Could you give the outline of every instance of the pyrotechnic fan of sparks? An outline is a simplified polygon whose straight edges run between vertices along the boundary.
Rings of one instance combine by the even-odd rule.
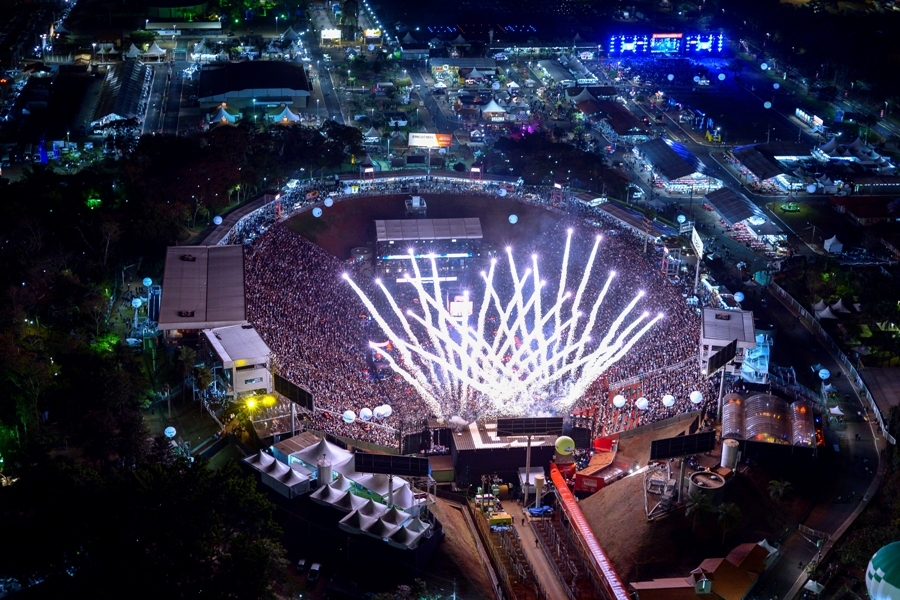
[[[514,294],[504,305],[492,284],[497,260],[492,259],[489,271],[481,273],[486,289],[473,327],[469,317],[454,317],[442,303],[442,294],[434,255],[429,256],[433,278],[424,280],[411,249],[410,258],[413,275],[407,277],[417,291],[421,313],[402,311],[384,284],[376,280],[401,327],[403,335],[388,323],[361,289],[344,273],[345,278],[387,336],[390,342],[369,344],[382,354],[395,372],[414,388],[436,417],[476,412],[480,415],[505,416],[535,416],[537,401],[552,398],[552,410],[559,412],[567,411],[600,375],[629,351],[632,347],[664,315],[660,314],[648,321],[649,313],[645,312],[623,328],[623,323],[645,293],[640,291],[611,324],[607,332],[595,345],[591,336],[599,310],[616,274],[611,272],[586,316],[581,307],[601,239],[597,237],[575,294],[566,290],[572,231],[569,230],[555,302],[549,309],[542,306],[541,292],[546,282],[540,279],[537,256],[532,254],[532,266],[519,278],[511,250],[506,248]],[[499,315],[490,327],[496,330],[491,341],[486,335],[487,315],[492,306]],[[527,298],[522,291],[530,281],[533,291]],[[394,357],[386,348],[393,343]]]

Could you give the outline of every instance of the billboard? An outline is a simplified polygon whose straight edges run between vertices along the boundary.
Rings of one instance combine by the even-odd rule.
[[[645,53],[649,50],[650,39],[645,35],[641,36],[629,35],[619,35],[610,37],[609,50],[609,54],[622,54],[631,53],[638,54]]]
[[[366,38],[376,38],[381,37],[382,33],[381,30],[377,29],[367,29],[363,31]]]
[[[575,478],[575,483],[574,490],[580,492],[593,493],[605,487],[605,479],[601,477],[589,476],[576,473]]]
[[[702,52],[713,53],[719,53],[723,50],[724,36],[721,34],[695,34],[686,36],[685,50],[689,53],[698,53]]]
[[[410,133],[408,140],[408,147],[433,148],[449,148],[452,143],[452,134],[422,133]]]
[[[697,231],[693,226],[691,232],[691,239],[692,245],[695,251],[699,261],[703,254],[704,248],[704,244]]]
[[[325,40],[334,39],[341,39],[341,29],[323,29],[321,32],[321,39]]]

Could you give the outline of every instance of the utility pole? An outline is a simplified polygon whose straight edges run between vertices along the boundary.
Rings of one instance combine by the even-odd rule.
[[[652,226],[652,222],[646,215],[643,219],[643,223],[645,227],[645,240],[643,252],[645,255],[647,254],[650,231]]]

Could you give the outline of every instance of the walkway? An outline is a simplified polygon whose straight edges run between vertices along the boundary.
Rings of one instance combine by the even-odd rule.
[[[568,596],[564,587],[558,579],[554,570],[542,548],[538,544],[536,534],[530,523],[526,521],[524,526],[521,513],[517,518],[514,514],[513,526],[519,536],[523,550],[532,568],[535,575],[548,598],[552,600],[562,600]]]

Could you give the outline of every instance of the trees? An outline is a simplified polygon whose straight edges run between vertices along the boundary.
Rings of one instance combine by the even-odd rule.
[[[685,516],[692,519],[692,531],[696,530],[696,524],[697,518],[701,515],[713,512],[711,501],[709,496],[701,493],[694,492],[690,494],[690,502],[686,509]]]
[[[717,508],[718,516],[718,523],[722,526],[723,534],[722,543],[724,544],[727,532],[735,528],[739,522],[741,517],[741,512],[739,507],[733,503],[723,503]]]
[[[787,497],[792,490],[792,485],[789,481],[783,480],[770,480],[768,487],[768,492],[771,499],[779,503]]]

